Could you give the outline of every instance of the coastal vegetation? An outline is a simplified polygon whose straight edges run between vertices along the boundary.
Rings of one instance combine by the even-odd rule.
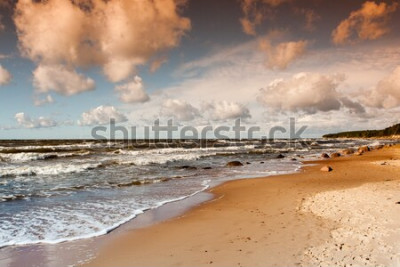
[[[392,126],[379,130],[368,130],[354,131],[342,132],[330,134],[323,135],[323,138],[374,138],[385,137],[400,136],[400,123],[399,123]]]

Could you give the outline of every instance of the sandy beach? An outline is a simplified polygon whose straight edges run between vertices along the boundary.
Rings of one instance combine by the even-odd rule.
[[[319,161],[305,162],[305,166],[299,173],[255,179],[244,179],[225,183],[210,190],[214,195],[214,199],[198,206],[179,217],[142,229],[129,231],[107,243],[100,251],[99,255],[85,266],[202,266],[206,265],[223,266],[320,266],[344,265],[367,266],[384,266],[395,265],[399,262],[400,246],[395,242],[399,235],[396,230],[400,225],[398,218],[400,208],[399,201],[400,145],[364,153],[361,157],[354,155]],[[330,165],[334,171],[328,172],[319,171],[323,165]]]

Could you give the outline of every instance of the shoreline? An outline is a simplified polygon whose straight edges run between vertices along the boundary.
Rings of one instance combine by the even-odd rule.
[[[302,264],[304,252],[311,246],[316,247],[325,243],[330,237],[332,231],[338,223],[311,213],[298,212],[302,202],[316,193],[354,188],[366,183],[383,181],[378,175],[386,175],[387,170],[378,165],[368,164],[372,161],[387,160],[399,151],[399,146],[392,148],[372,151],[360,156],[342,157],[335,159],[304,162],[313,166],[304,166],[300,172],[287,175],[269,176],[265,178],[242,179],[227,182],[208,190],[215,196],[213,200],[198,205],[178,217],[157,223],[142,229],[129,231],[106,243],[100,250],[100,254],[84,266],[165,266],[188,265],[208,265],[213,264],[217,266],[248,265],[297,265]],[[329,163],[333,168],[332,172],[324,173],[319,170],[320,165]],[[350,177],[348,168],[358,168]]]
[[[172,200],[154,208],[147,209],[142,213],[138,214],[135,218],[124,223],[105,234],[103,234],[87,238],[82,238],[54,243],[40,242],[36,243],[7,246],[0,248],[0,265],[12,267],[17,266],[76,266],[82,264],[91,260],[101,247],[111,241],[127,232],[144,228],[176,218],[204,203],[214,199],[213,195],[208,189],[221,185],[227,181],[214,180],[204,189],[178,199]],[[242,178],[232,178],[234,179],[243,180],[262,178],[262,176],[258,177],[247,176]],[[288,172],[293,173],[298,171],[300,167]]]
[[[203,203],[213,199],[213,195],[206,190],[191,196],[180,200],[169,202],[156,208],[147,210],[128,222],[123,224],[106,234],[83,239],[80,239],[52,244],[50,243],[41,243],[22,245],[17,245],[0,248],[0,266],[18,267],[19,266],[75,266],[90,261],[98,252],[100,248],[112,240],[116,239],[127,232],[142,229],[180,216],[191,209]]]

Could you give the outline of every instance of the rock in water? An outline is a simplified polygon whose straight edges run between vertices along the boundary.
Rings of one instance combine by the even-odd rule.
[[[198,169],[196,168],[198,167],[185,165],[183,166],[179,166],[178,169],[195,170]]]
[[[373,148],[379,150],[385,147],[383,146],[385,145],[377,145]]]
[[[279,159],[285,158],[285,156],[281,154],[280,154],[276,157]]]
[[[362,146],[358,148],[358,152],[362,152],[362,153],[370,151],[370,148],[367,146]]]
[[[332,158],[336,158],[341,156],[341,154],[337,152],[333,153],[329,156]]]
[[[330,158],[330,156],[326,153],[322,153],[321,156],[321,158]]]
[[[239,161],[233,161],[229,162],[225,165],[228,167],[230,167],[243,166],[243,164]]]
[[[346,155],[354,154],[355,151],[353,149],[349,148],[347,149],[345,149],[341,151],[341,154]]]
[[[324,172],[329,172],[333,170],[330,166],[326,165],[324,166],[320,169],[320,170]]]

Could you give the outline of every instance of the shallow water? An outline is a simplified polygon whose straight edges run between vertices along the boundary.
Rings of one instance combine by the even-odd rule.
[[[273,142],[262,142],[258,140],[230,141],[223,140],[212,141],[206,147],[201,141],[174,141],[171,145],[165,142],[147,143],[104,142],[79,140],[29,141],[0,141],[0,247],[41,243],[57,243],[70,240],[82,239],[105,234],[147,210],[156,208],[166,203],[186,198],[204,190],[212,184],[239,178],[247,178],[294,172],[300,168],[302,158],[312,158],[320,153],[374,142],[370,140],[315,140],[311,139],[300,142],[281,140]],[[240,167],[225,167],[226,163],[234,160],[240,161],[245,165]],[[278,154],[283,154],[285,158],[277,159]]]

